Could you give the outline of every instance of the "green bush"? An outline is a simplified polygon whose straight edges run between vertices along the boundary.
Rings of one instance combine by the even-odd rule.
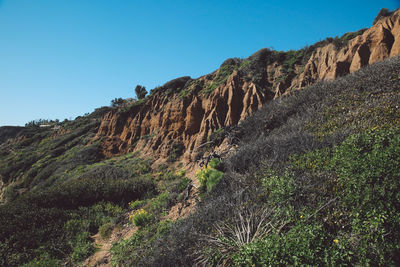
[[[374,264],[382,265],[393,264],[392,260],[396,260],[395,256],[400,252],[400,247],[399,243],[400,237],[400,189],[400,129],[382,129],[380,130],[371,130],[365,133],[351,136],[341,145],[335,148],[332,156],[331,167],[339,176],[341,188],[338,194],[343,203],[344,207],[351,215],[351,233],[356,237],[355,248],[360,261],[362,265]],[[370,249],[373,244],[374,250]]]
[[[340,221],[343,226],[344,231],[338,230],[345,239],[352,241],[349,249],[354,256],[351,261],[363,265],[381,265],[394,264],[397,260],[397,256],[400,251],[399,241],[400,219],[399,211],[400,195],[400,161],[400,129],[382,129],[374,128],[361,134],[352,135],[341,144],[331,150],[325,149],[307,153],[293,161],[294,165],[301,170],[317,174],[322,171],[333,173],[336,178],[332,181],[331,194],[337,198],[340,204],[336,209],[338,214],[333,213],[326,217],[327,225],[334,225],[334,221]]]
[[[336,240],[325,231],[322,225],[314,224],[307,224],[306,223],[296,225],[284,234],[273,234],[262,240],[251,243],[244,247],[237,254],[233,256],[233,262],[239,266],[340,266],[347,265],[351,262],[352,256],[352,252],[350,251],[348,242],[345,244],[341,241]]]
[[[147,203],[146,202],[145,200],[134,200],[136,201],[132,201],[129,203],[129,207],[133,210],[140,208]]]
[[[145,226],[149,223],[150,223],[152,219],[152,215],[143,209],[139,209],[141,210],[138,210],[133,214],[130,216],[130,219],[134,225],[140,228]]]
[[[168,234],[173,224],[170,220],[166,220],[158,223],[152,224],[145,227],[139,228],[137,232],[135,232],[131,238],[112,245],[114,246],[111,249],[112,256],[111,261],[112,266],[144,266],[143,262],[148,262],[148,254],[149,250],[151,251],[153,244],[159,241],[159,239]]]
[[[0,266],[18,266],[27,262],[31,264],[37,262],[45,264],[46,260],[43,255],[48,254],[51,261],[68,257],[73,261],[78,262],[93,252],[92,243],[90,236],[96,233],[101,225],[111,222],[123,213],[123,209],[110,203],[98,203],[90,207],[80,207],[76,210],[42,207],[38,207],[35,202],[27,202],[22,199],[18,199],[0,207],[0,238],[1,242],[0,251]]]
[[[24,267],[49,267],[60,266],[60,261],[56,259],[51,258],[51,257],[48,253],[44,253],[39,256],[39,257],[34,259],[27,263],[21,266]]]
[[[87,178],[82,178],[78,180],[73,180],[65,183],[59,186],[55,186],[39,192],[35,192],[24,197],[28,202],[35,203],[42,207],[56,207],[65,209],[76,208],[80,206],[89,206],[101,201],[107,201],[117,203],[126,204],[133,199],[140,199],[145,195],[150,194],[155,191],[155,186],[153,182],[146,178],[129,179],[125,180],[109,179],[100,180]]]
[[[73,250],[71,256],[72,260],[77,263],[83,260],[92,254],[93,254],[94,250],[95,250],[92,244],[92,240],[90,236],[90,233],[86,232],[82,232],[77,235],[74,244]]]
[[[168,205],[170,200],[170,196],[169,192],[163,192],[156,197],[150,200],[149,203],[149,212],[151,212],[153,214],[158,214],[167,211]]]
[[[103,240],[109,239],[111,235],[114,227],[114,224],[109,222],[109,223],[104,224],[99,228],[99,232],[100,236]]]
[[[207,167],[200,170],[196,175],[199,180],[200,184],[200,191],[205,192],[211,192],[217,185],[220,181],[223,175],[222,171],[217,170],[220,164],[220,160],[216,158],[213,158],[209,163]]]

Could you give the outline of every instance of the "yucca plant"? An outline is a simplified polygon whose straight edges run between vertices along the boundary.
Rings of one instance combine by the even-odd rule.
[[[271,215],[273,210],[267,207],[259,208],[253,208],[249,207],[242,210],[238,210],[235,221],[230,223],[221,222],[214,225],[214,234],[210,235],[204,235],[202,239],[207,245],[207,248],[196,258],[196,264],[201,265],[215,265],[230,266],[232,263],[232,256],[248,244],[264,238],[274,230],[279,229],[278,224],[271,221]]]

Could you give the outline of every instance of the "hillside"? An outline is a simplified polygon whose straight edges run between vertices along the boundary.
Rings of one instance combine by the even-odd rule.
[[[335,266],[340,265],[400,265],[400,164],[400,9],[385,16],[378,17],[371,28],[325,40],[297,51],[282,52],[263,49],[246,59],[228,59],[214,72],[196,79],[181,77],[156,88],[144,99],[125,103],[115,107],[102,107],[87,115],[45,127],[30,125],[26,127],[0,127],[0,266],[110,266],[157,266],[234,265],[238,266],[289,265]],[[98,258],[91,256],[104,248],[94,244],[107,244],[107,251]]]
[[[240,140],[236,153],[226,159],[217,169],[225,172],[218,186],[213,189],[191,216],[173,225],[168,235],[160,237],[144,248],[141,240],[133,244],[117,246],[115,259],[122,259],[122,255],[142,249],[145,256],[131,259],[128,264],[160,266],[189,266],[193,264],[249,266],[278,265],[309,265],[313,266],[366,265],[398,266],[400,262],[399,239],[399,206],[400,108],[400,57],[372,65],[334,82],[320,82],[286,98],[278,99],[265,104],[260,110],[237,126],[235,133]],[[207,181],[213,181],[210,174]]]

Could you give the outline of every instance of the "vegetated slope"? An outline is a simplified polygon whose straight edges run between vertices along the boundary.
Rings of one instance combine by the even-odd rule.
[[[195,264],[224,265],[311,265],[315,266],[362,265],[394,266],[400,264],[400,203],[400,58],[396,57],[365,68],[350,75],[331,82],[321,82],[297,92],[291,96],[277,99],[268,103],[257,112],[238,125],[235,132],[241,141],[235,154],[223,161],[223,167],[218,167],[225,172],[219,184],[206,194],[195,212],[187,218],[177,222],[163,235],[157,235],[152,238],[140,231],[128,242],[113,247],[113,261],[118,264],[143,266],[191,266]]]
[[[209,136],[218,129],[235,125],[258,109],[266,102],[281,95],[289,93],[321,80],[332,79],[351,73],[367,65],[400,54],[400,9],[387,16],[378,18],[371,28],[352,33],[348,33],[339,38],[328,38],[311,46],[295,51],[281,52],[262,49],[245,60],[235,58],[226,60],[215,72],[197,79],[183,77],[173,80],[158,88],[155,88],[147,98],[117,108],[106,115],[101,123],[97,137],[105,139],[102,143],[104,154],[108,156],[125,153],[129,151],[140,151],[166,158],[175,150],[179,158],[183,153],[186,160],[195,160],[198,156],[197,147],[208,141]]]
[[[177,202],[179,195],[189,183],[183,172],[176,174],[174,169],[164,165],[152,170],[152,160],[132,153],[110,159],[104,159],[99,142],[91,142],[99,126],[100,118],[111,108],[103,107],[86,116],[80,117],[75,120],[61,123],[55,127],[33,127],[18,128],[16,132],[10,131],[8,127],[0,129],[5,137],[0,146],[0,174],[2,189],[0,211],[0,266],[75,266],[92,254],[95,250],[91,236],[98,233],[106,239],[115,226],[128,223],[125,214],[134,208],[145,206],[149,213],[147,222],[158,223],[166,210]]]
[[[299,262],[322,264],[311,260],[311,251],[317,251],[314,257],[335,263],[365,263],[362,259],[370,259],[372,263],[396,260],[397,227],[391,218],[397,206],[375,206],[386,212],[381,219],[372,209],[359,210],[360,218],[348,211],[352,201],[332,194],[353,189],[355,181],[351,181],[352,189],[343,188],[347,173],[336,172],[335,168],[346,170],[341,164],[352,161],[331,150],[334,144],[339,144],[349,135],[370,129],[379,130],[383,137],[368,134],[364,139],[378,147],[396,140],[396,132],[384,132],[398,124],[398,59],[380,64],[333,83],[323,83],[299,93],[294,93],[301,87],[321,79],[337,77],[378,60],[398,54],[399,10],[379,20],[371,29],[347,34],[339,38],[331,38],[299,51],[279,52],[263,49],[245,60],[229,59],[216,72],[195,80],[186,77],[178,78],[153,91],[149,97],[114,109],[105,107],[54,128],[27,127],[23,128],[0,128],[0,186],[1,190],[0,223],[0,266],[77,265],[94,251],[91,236],[99,231],[106,237],[110,230],[128,222],[124,213],[133,212],[132,222],[140,229],[132,238],[114,246],[112,262],[121,265],[188,265],[205,262],[221,262],[241,264],[245,261],[263,263],[276,259],[292,259],[293,247],[304,247],[295,258]],[[159,157],[175,161],[185,153],[185,160],[192,160],[198,157],[196,148],[212,137],[222,141],[226,135],[241,142],[237,153],[221,165],[215,160],[199,173],[200,187],[203,203],[195,215],[176,224],[164,219],[169,208],[181,201],[183,206],[188,182],[184,170],[177,171],[171,166],[163,165],[153,168],[153,160]],[[241,209],[246,210],[242,217],[265,222],[272,228],[266,228],[248,245],[230,238],[229,225],[234,225]],[[376,182],[365,198],[373,198],[377,189],[383,196],[371,203],[394,203],[392,193],[397,184],[391,181],[397,168],[389,162],[387,175],[392,187]],[[310,236],[319,236],[316,249],[306,240],[304,244],[292,243],[291,235],[298,236],[303,233],[295,218],[307,218]],[[327,249],[333,243],[346,245],[343,250],[352,252],[341,260],[333,257],[337,250]],[[367,148],[376,154],[382,150],[380,163],[397,156],[396,151]],[[343,219],[345,223],[344,231],[318,224],[321,219],[329,226]],[[304,156],[290,156],[319,148],[328,150]],[[147,158],[133,151],[153,152],[156,158]],[[365,227],[352,222],[375,225],[370,234]],[[267,102],[267,106],[250,118],[244,120]],[[313,158],[323,158],[327,169],[321,169],[321,162]],[[287,246],[275,249],[269,245],[277,243]],[[385,231],[380,240],[374,233]],[[348,244],[342,242],[342,236],[352,241]],[[357,170],[363,166],[353,160]],[[267,210],[270,217],[258,213]],[[279,99],[281,94],[294,96]],[[367,243],[375,246],[367,251]],[[369,153],[368,165],[373,167]],[[214,227],[213,223],[228,223]],[[228,238],[216,238],[218,233]],[[218,240],[232,240],[226,244]],[[348,139],[349,146],[356,146]]]

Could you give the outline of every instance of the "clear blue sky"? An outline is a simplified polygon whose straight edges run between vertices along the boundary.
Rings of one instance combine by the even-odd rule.
[[[195,78],[213,71],[228,57],[247,57],[263,47],[272,47],[277,50],[298,49],[330,36],[336,36],[370,26],[374,18],[382,7],[394,9],[399,7],[400,0],[360,1],[309,1],[181,0],[130,0],[0,0],[0,125],[22,125],[34,119],[57,119],[74,118],[101,106],[109,105],[111,100],[117,97],[134,97],[134,87],[138,84],[144,85],[149,90],[174,78],[186,75]]]

